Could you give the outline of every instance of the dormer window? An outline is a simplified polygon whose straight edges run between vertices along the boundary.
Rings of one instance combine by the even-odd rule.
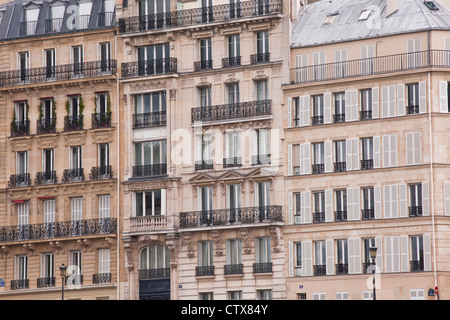
[[[424,4],[431,10],[439,10],[439,9],[435,3],[434,1],[424,1]]]
[[[324,25],[329,25],[333,23],[335,19],[339,16],[339,13],[337,12],[329,14],[328,14],[324,22]]]
[[[361,12],[360,16],[358,20],[358,21],[362,21],[367,20],[370,15],[373,12],[370,10],[363,10],[365,11]]]
[[[31,2],[24,6],[22,18],[19,29],[19,34],[20,36],[29,35],[33,35],[35,32],[37,22],[39,14],[40,8],[41,7]]]
[[[56,1],[52,3],[51,2],[47,18],[45,24],[45,32],[57,32],[61,31],[62,23],[63,18],[65,10],[65,4],[61,1]]]

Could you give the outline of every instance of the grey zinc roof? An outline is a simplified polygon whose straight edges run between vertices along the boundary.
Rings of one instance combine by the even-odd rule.
[[[322,0],[300,8],[297,21],[293,25],[291,36],[291,48],[314,46],[390,35],[436,29],[450,30],[450,14],[446,9],[435,2],[440,10],[431,10],[425,5],[423,0],[399,0],[399,10],[386,17],[386,0]],[[339,13],[331,25],[323,25],[327,16],[337,12]],[[367,20],[358,21],[361,13],[366,10],[372,10],[371,14]]]

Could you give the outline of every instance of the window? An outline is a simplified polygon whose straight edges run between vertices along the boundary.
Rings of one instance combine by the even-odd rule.
[[[98,197],[98,205],[99,203],[98,211],[99,219],[108,219],[110,218],[111,202],[111,196],[109,195],[102,195]]]
[[[297,296],[297,300],[307,300],[307,298],[306,293],[298,293]]]
[[[294,268],[295,272],[295,276],[302,276],[302,247],[301,242],[295,242],[294,245],[295,255]]]
[[[82,76],[84,68],[83,67],[84,58],[83,55],[83,46],[73,46],[72,49],[72,56],[73,72],[73,76]]]
[[[361,120],[365,120],[372,119],[372,89],[365,89],[360,91],[361,107],[361,113],[360,118]]]
[[[49,237],[53,236],[53,231],[55,220],[55,206],[56,202],[55,199],[49,199],[43,201],[44,213],[44,224],[46,224],[48,235]]]
[[[313,152],[313,174],[322,173],[325,171],[324,158],[324,144],[325,143],[322,142],[318,143],[314,143],[312,144]]]
[[[28,256],[26,255],[20,255],[15,257],[14,279],[14,282],[11,283],[11,289],[16,289],[27,288],[29,287],[28,278]]]
[[[301,203],[301,193],[295,193],[293,194],[294,204],[294,223],[296,224],[300,224],[301,222],[301,214],[302,210]]]
[[[78,8],[79,16],[80,14],[78,25],[75,27],[78,29],[84,29],[88,27],[89,23],[89,19],[91,15],[92,5],[92,4],[91,0],[83,0],[78,3],[79,9]]]
[[[228,131],[230,132],[226,132],[225,139],[225,152],[224,167],[228,167],[239,166],[243,163],[241,163],[240,146],[240,132],[238,131]]]
[[[336,270],[336,274],[348,274],[348,247],[347,240],[336,240],[336,253],[337,259]]]
[[[371,137],[369,138],[363,138],[361,139],[362,149],[362,155],[361,168],[362,170],[367,169],[372,169],[373,167],[373,138]]]
[[[240,47],[240,36],[238,35],[232,35],[227,38],[227,46],[228,58],[223,59],[223,67],[235,66],[239,66],[241,64]]]
[[[416,236],[412,236],[410,237],[411,245],[411,255],[410,268],[411,272],[424,271],[424,252],[423,237],[422,235],[418,235]]]
[[[169,62],[170,56],[170,52],[169,43],[160,44],[140,47],[137,48],[138,58],[138,75],[146,75],[161,74],[166,73],[172,70],[171,66]]]
[[[205,39],[201,39],[199,40],[200,54],[200,70],[213,68],[212,67],[212,55],[211,42],[211,38],[207,38]]]
[[[23,131],[19,129],[21,129],[28,131],[29,122],[28,117],[28,110],[26,101],[25,100],[23,101],[15,102],[15,108],[14,112],[17,130]]]
[[[373,290],[371,291],[363,291],[363,300],[373,300]]]
[[[30,76],[29,72],[30,64],[30,53],[28,52],[20,52],[18,55],[18,67],[20,75],[20,81],[25,82],[29,81],[29,76]]]
[[[408,84],[406,85],[407,91],[407,107],[406,105],[407,110],[407,114],[415,114],[419,113],[419,86],[418,82],[413,84]]]
[[[103,117],[107,116],[108,108],[108,93],[106,92],[96,93],[96,102],[95,110],[97,114]]]
[[[133,115],[134,119],[133,124],[134,128],[146,127],[151,126],[165,125],[166,121],[166,94],[165,90],[160,92],[156,92],[144,94],[134,95],[135,102],[135,106],[134,110],[135,114]]]
[[[225,274],[243,274],[242,262],[242,258],[241,239],[231,239],[226,241],[226,257]]]
[[[141,142],[135,143],[135,166],[133,169],[133,177],[159,175],[166,174],[166,140],[156,140],[152,141]]]
[[[381,114],[382,118],[393,117],[397,116],[396,115],[396,87],[397,86],[394,85],[390,86],[385,86],[381,88],[381,104],[382,102]]]
[[[211,292],[208,292],[204,293],[200,293],[199,295],[199,299],[202,300],[213,300],[213,293]]]
[[[313,216],[313,221],[314,223],[318,223],[325,222],[325,192],[323,191],[319,191],[317,192],[313,192],[313,209],[314,207]]]
[[[230,7],[229,12],[231,20],[232,19],[241,17],[241,5],[240,0],[230,0],[229,3]]]
[[[72,198],[71,201],[71,218],[72,222],[79,221],[81,221],[83,218],[83,199],[82,197],[78,197],[76,198]]]
[[[227,219],[230,223],[234,223],[236,220],[240,222],[241,194],[241,184],[227,184],[226,187],[226,201],[228,212],[227,216],[228,215]]]
[[[45,68],[45,72],[47,80],[54,78],[52,79],[54,79],[56,75],[56,52],[54,48],[52,49],[48,49],[44,51],[44,55],[45,59],[44,64]]]
[[[55,128],[56,123],[56,119],[53,118],[53,106],[52,99],[42,99],[41,101],[40,112],[42,112],[42,116],[38,119],[37,129],[37,133],[43,133],[52,132]]]
[[[425,300],[425,290],[423,289],[411,289],[410,292],[410,300]]]
[[[70,147],[70,160],[69,165],[70,169],[74,170],[78,170],[83,168],[82,163],[82,147],[80,146],[73,146],[75,147]]]
[[[336,300],[349,300],[349,292],[336,292]]]
[[[294,115],[293,114],[294,127],[299,127],[300,125],[301,110],[300,109],[300,99],[297,97],[293,98],[292,99],[292,104]]]
[[[213,208],[213,204],[212,199],[213,201],[212,190],[212,186],[208,186],[204,187],[199,187],[198,197],[199,201],[199,203],[198,210],[203,211],[211,211]]]
[[[412,133],[406,133],[406,161],[407,165],[413,165],[420,164],[421,162],[421,133],[419,132],[414,132]]]
[[[137,1],[138,3],[139,16],[146,18],[148,22],[145,26],[141,26],[141,30],[144,29],[144,30],[162,28],[166,26],[170,26],[171,22],[170,19],[170,15],[166,14],[166,13],[170,12],[170,0],[158,1],[152,0],[148,1],[140,0],[142,1]]]
[[[407,187],[409,187],[409,216],[411,217],[418,216],[422,216],[422,184],[420,183],[418,184],[411,184]]]
[[[400,247],[400,237],[398,236],[387,236],[389,237],[385,237],[385,253],[386,261],[385,263],[386,267],[386,272],[400,272],[401,269],[400,264],[400,254],[401,256]]]
[[[326,250],[325,241],[315,241],[314,244],[314,274],[315,276],[324,275],[326,274]]]
[[[50,7],[50,9],[48,13],[48,17],[46,21],[46,32],[58,32],[61,30],[62,22],[64,14],[65,7],[63,3],[55,2]]]
[[[372,262],[370,252],[370,248],[376,246],[375,243],[375,238],[365,238],[367,239],[363,239],[363,273],[372,273],[370,272],[372,271],[367,269],[372,265]]]
[[[408,39],[407,42],[407,67],[410,68],[414,68],[421,67],[423,63],[422,61],[421,46],[421,41],[420,37],[415,39]]]
[[[346,221],[347,219],[347,193],[346,189],[342,189],[344,190],[336,190],[335,193],[335,221]]]
[[[254,155],[252,158],[252,164],[270,164],[270,159],[269,136],[269,130],[267,129],[256,129],[255,132],[254,151]]]
[[[383,167],[393,167],[397,165],[397,138],[396,134],[391,134],[393,135],[386,135],[382,136],[383,150]]]
[[[263,214],[264,208],[270,206],[270,182],[258,182],[256,183],[255,184],[255,206],[260,207],[260,218],[261,220],[264,218],[269,218],[261,216]]]
[[[257,290],[257,294],[258,300],[272,300],[272,290]]]
[[[213,257],[213,245],[212,241],[201,241],[199,242],[198,243],[198,266],[196,269],[196,275],[199,276],[212,275],[214,274]]]
[[[326,293],[313,293],[313,300],[326,300]]]
[[[101,66],[101,70],[103,73],[107,73],[111,72],[111,46],[109,42],[104,42],[106,43],[100,43],[99,46],[99,50]],[[107,14],[111,16],[106,18],[110,19],[112,18],[112,17],[111,13],[107,12],[109,13]],[[103,15],[105,14],[104,12]]]
[[[239,83],[233,83],[231,84],[226,84],[226,88],[227,102],[229,104],[238,104],[240,100],[239,93]]]
[[[165,202],[164,195],[165,197],[165,190],[161,189],[161,190],[148,191],[144,192],[135,192],[135,217],[142,216],[153,216],[165,214],[163,211],[164,207],[163,202]]]
[[[313,111],[312,124],[314,125],[323,124],[324,122],[324,104],[323,95],[317,95],[312,97],[313,103]]]
[[[268,81],[266,80],[262,80],[260,81],[255,81],[256,89],[256,100],[259,101],[263,101],[268,100]]]
[[[228,294],[228,300],[242,300],[242,291],[229,291]]]
[[[26,151],[22,151],[20,152],[16,152],[16,175],[20,175],[24,176],[25,175],[28,173],[28,152]]]
[[[362,218],[363,220],[374,219],[374,188],[372,187],[365,187],[367,188],[362,188]]]
[[[213,148],[212,143],[212,138],[213,140],[212,134],[206,133],[205,134],[197,135],[196,138],[196,161],[195,166],[196,170],[213,169],[213,156],[212,152]]]
[[[80,120],[80,104],[79,106],[80,100],[80,96],[78,95],[73,95],[69,97],[69,116],[72,121]]]
[[[19,240],[23,240],[28,239],[28,234],[29,212],[29,201],[25,201],[20,203],[16,203],[15,206],[17,217],[18,234],[18,238]]]
[[[111,257],[110,249],[99,249],[98,252],[98,274],[96,277],[94,274],[94,283],[108,283],[111,281],[110,264],[110,255]]]
[[[258,63],[269,62],[270,58],[269,57],[269,45],[268,32],[267,30],[265,31],[257,32],[256,35],[256,55],[252,55],[251,58],[251,63],[253,64]]]
[[[271,273],[271,241],[270,237],[260,237],[255,239],[255,258],[256,264],[259,264],[261,268],[257,271],[261,272],[266,271],[270,271]],[[270,264],[270,270],[267,270],[268,264]]]
[[[23,10],[23,16],[20,25],[19,35],[33,35],[35,32],[36,27],[40,10],[39,7],[34,6],[30,6],[30,7]]]
[[[347,61],[348,51],[347,49],[339,49],[334,51],[334,60],[335,64],[334,67],[334,74],[335,78],[342,78],[347,76],[348,71],[348,65]]]
[[[141,251],[140,258],[140,269],[142,273],[144,269],[145,270],[165,269],[170,268],[170,255],[169,250],[166,246],[160,245],[151,245],[146,247]],[[159,277],[162,275],[168,275],[163,271],[160,273],[148,273],[152,276],[144,278],[152,278]]]
[[[334,106],[335,110],[334,117],[334,123],[338,123],[345,122],[345,93],[337,93],[335,94],[334,95]]]
[[[200,87],[198,90],[200,103],[200,107],[204,108],[212,106],[211,105],[211,88],[210,86],[206,86],[204,87]]]
[[[73,251],[69,252],[69,263],[68,274],[67,272],[68,277],[66,281],[68,286],[73,285],[79,285],[83,283],[82,272],[82,252],[80,251]]]
[[[334,146],[335,144],[335,156],[334,171],[337,172],[342,172],[346,171],[346,141],[344,140],[338,140],[340,141],[335,141]]]
[[[38,283],[37,287],[46,287],[53,286],[55,285],[54,264],[54,254],[52,253],[45,253],[41,255],[40,277],[37,282]]]
[[[424,1],[424,4],[431,10],[439,10],[439,8],[434,1]]]
[[[296,175],[300,175],[300,153],[300,145],[298,144],[295,145],[294,144],[292,148],[293,158],[292,164],[293,168],[293,174]]]

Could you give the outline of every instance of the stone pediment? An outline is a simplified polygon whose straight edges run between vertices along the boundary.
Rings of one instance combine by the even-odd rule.
[[[201,183],[213,183],[217,182],[217,177],[210,174],[204,173],[200,173],[191,178],[189,181],[194,184]]]
[[[247,173],[245,177],[249,179],[260,178],[265,178],[272,177],[275,175],[274,171],[269,168],[257,168]]]
[[[218,180],[241,180],[245,178],[245,174],[242,173],[238,171],[232,170],[228,170],[228,171],[224,173],[218,177]]]

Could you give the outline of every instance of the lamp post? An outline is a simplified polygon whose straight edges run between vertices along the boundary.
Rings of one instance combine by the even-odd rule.
[[[373,300],[376,300],[376,293],[375,280],[376,260],[377,248],[374,246],[373,246],[369,248],[370,254],[370,256],[372,260],[372,264],[373,268],[372,267],[373,281]]]
[[[59,267],[60,271],[60,274],[62,278],[62,300],[64,300],[64,288],[65,284],[66,272],[67,267],[63,264]]]

